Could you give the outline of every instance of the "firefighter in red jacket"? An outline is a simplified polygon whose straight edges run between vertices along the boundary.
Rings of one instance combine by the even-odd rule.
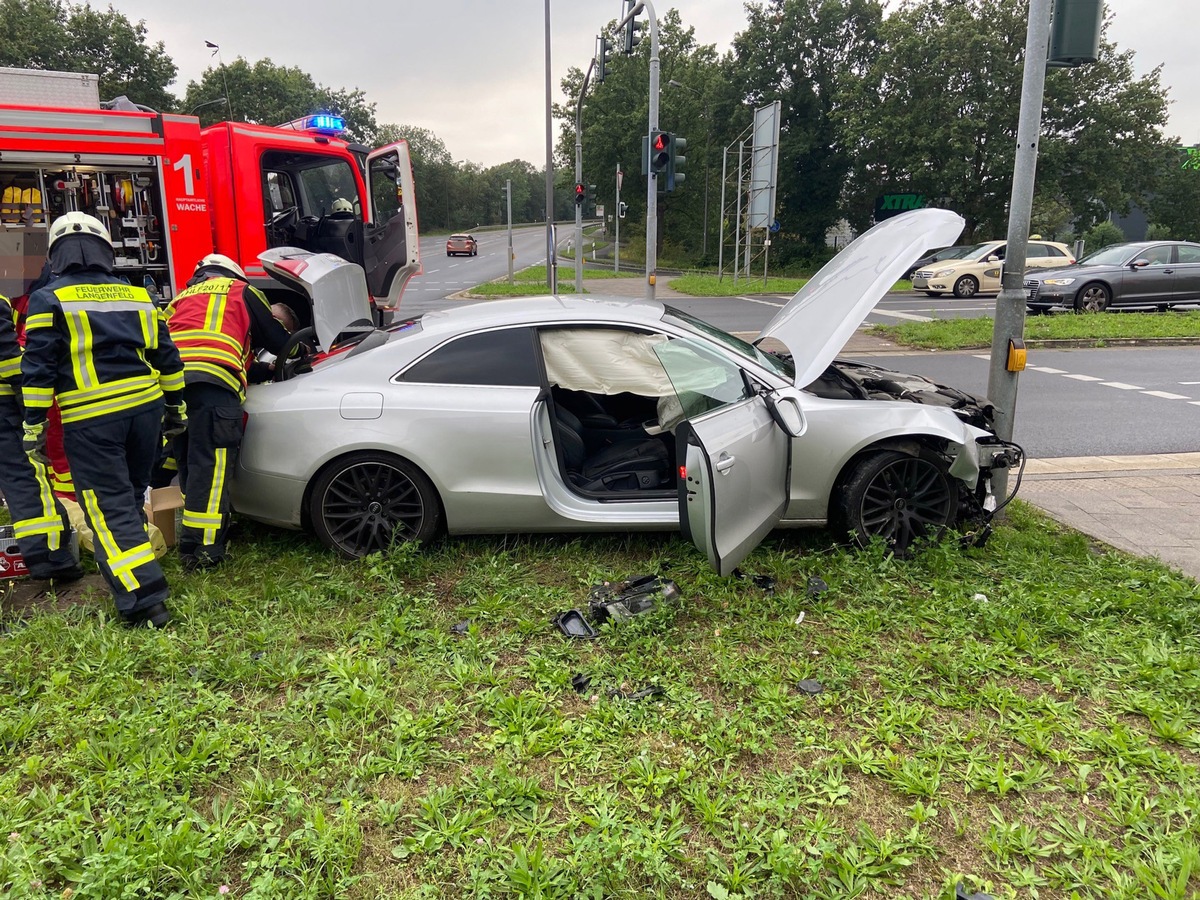
[[[189,430],[175,440],[174,451],[184,502],[179,548],[186,569],[214,567],[225,559],[225,536],[229,513],[229,486],[243,433],[242,405],[248,380],[265,380],[269,372],[252,365],[253,353],[262,347],[278,356],[289,339],[288,331],[274,316],[265,296],[249,284],[243,271],[232,259],[215,253],[201,260],[188,286],[168,306],[168,327],[183,360],[185,377],[184,395],[189,413]]]
[[[81,505],[95,537],[95,556],[115,598],[119,614],[127,625],[162,627],[170,621],[168,585],[148,539],[142,501],[155,463],[161,434],[180,434],[187,426],[182,397],[184,370],[160,312],[145,289],[131,286],[116,274],[110,233],[103,222],[82,212],[70,212],[56,219],[49,230],[49,258],[55,279],[29,296],[25,351],[21,365],[24,406],[24,450],[35,465],[47,463],[47,414],[56,398],[61,412],[65,448]]]

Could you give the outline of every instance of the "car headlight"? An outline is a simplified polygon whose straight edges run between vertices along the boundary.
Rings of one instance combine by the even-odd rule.
[[[933,277],[943,277],[951,275],[955,273],[956,269],[952,268],[937,271],[933,273]]]
[[[1076,279],[1072,277],[1065,278],[1049,278],[1041,280],[1043,284],[1066,286],[1072,284]]]

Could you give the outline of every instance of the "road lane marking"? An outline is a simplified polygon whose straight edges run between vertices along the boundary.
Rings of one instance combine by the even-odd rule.
[[[456,264],[451,264],[448,268],[452,269],[453,268],[457,267],[459,264],[460,263],[454,263]]]
[[[743,300],[748,302],[771,306],[777,308],[781,308],[786,304],[782,303],[778,303],[756,298],[745,296],[738,296],[737,299]]]
[[[991,358],[990,355],[982,354],[974,354],[974,358],[991,362],[990,361]]]
[[[1178,382],[1178,384],[1183,385],[1200,385],[1200,381],[1187,381],[1183,382]]]
[[[1145,390],[1139,386],[1118,382],[1113,381],[1109,382],[1101,382],[1102,386],[1107,386],[1123,390],[1129,390],[1140,391]]]
[[[1102,378],[1093,376],[1078,374],[1065,374],[1064,377],[1070,379],[1086,382],[1103,382]]]
[[[1191,399],[1187,396],[1164,391],[1145,390],[1140,393],[1150,396],[1168,400],[1189,400]]]
[[[440,271],[440,269],[436,269],[438,270],[428,270],[423,273],[425,275],[434,274]]]
[[[1065,370],[1050,367],[1038,366],[1028,366],[1029,369],[1040,372],[1044,374],[1049,374],[1060,375],[1067,374]]]
[[[872,310],[872,314],[905,320],[921,322],[933,322],[935,318],[896,311],[887,311],[876,308]]]

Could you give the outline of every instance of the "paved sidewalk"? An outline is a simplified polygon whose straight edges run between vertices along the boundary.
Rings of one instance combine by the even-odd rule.
[[[1144,556],[1155,556],[1168,565],[1200,581],[1200,452],[1161,455],[1043,459],[1029,461],[1018,498],[1035,505],[1061,522],[1121,550]]]

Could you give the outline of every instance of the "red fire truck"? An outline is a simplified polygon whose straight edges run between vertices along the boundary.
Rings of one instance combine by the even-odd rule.
[[[345,123],[337,116],[319,113],[277,128],[225,121],[202,129],[195,116],[158,113],[121,99],[100,105],[94,76],[0,68],[0,249],[0,294],[22,295],[40,272],[46,256],[49,223],[70,210],[86,211],[109,224],[119,272],[167,300],[182,288],[200,258],[214,250],[236,260],[256,285],[270,292],[278,289],[257,258],[267,248],[287,246],[336,254],[363,267],[380,319],[394,311],[406,282],[420,270],[415,194],[408,145],[403,141],[375,150],[340,139]]]

